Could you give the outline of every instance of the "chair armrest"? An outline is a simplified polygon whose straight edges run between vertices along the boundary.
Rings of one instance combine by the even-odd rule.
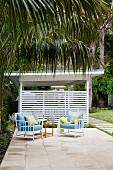
[[[34,130],[34,126],[35,124],[34,123],[30,121],[25,121],[27,120],[23,121],[25,120],[16,120],[16,126],[19,131],[22,127],[26,129],[26,127],[33,128]]]
[[[16,122],[22,123],[23,121],[23,124],[32,125],[34,125],[34,122],[28,121],[24,120],[26,121],[22,120],[16,120]]]
[[[33,132],[37,129],[34,123],[32,122],[31,124],[31,121],[30,121],[16,120],[17,128],[18,131],[33,131]],[[37,124],[37,126],[41,126],[39,125]]]
[[[77,128],[84,128],[84,120],[82,119],[77,119],[79,120],[75,120],[75,125],[79,127]]]
[[[82,119],[78,119],[76,120],[75,121],[75,122],[82,123],[85,121]]]

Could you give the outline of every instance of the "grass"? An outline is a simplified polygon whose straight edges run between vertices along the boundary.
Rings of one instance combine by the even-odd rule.
[[[108,109],[104,110],[102,109],[100,110],[95,110],[95,112],[94,113],[90,113],[90,117],[96,118],[102,120],[104,120],[105,121],[113,124],[113,110],[106,110]],[[98,128],[96,129],[98,129],[113,137],[113,133],[110,133],[102,129]]]
[[[113,124],[113,110],[106,110],[100,109],[102,110],[96,110],[96,112],[92,113],[90,113],[90,117],[96,118],[102,120],[106,121]]]
[[[98,128],[96,128],[103,132],[113,137],[113,133],[110,133],[102,129]]]

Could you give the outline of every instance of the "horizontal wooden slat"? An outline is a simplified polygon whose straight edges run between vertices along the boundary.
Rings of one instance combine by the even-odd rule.
[[[24,90],[20,96],[20,106],[21,104],[20,112],[23,113],[30,113],[35,115],[35,117],[40,118],[44,117],[43,116],[43,114],[45,118],[52,117],[50,118],[55,120],[53,121],[57,123],[60,116],[61,117],[63,115],[67,115],[69,110],[77,112],[75,111],[79,110],[79,112],[84,114],[84,121],[87,122],[87,92],[85,91],[56,91],[58,92],[50,91],[30,91]]]

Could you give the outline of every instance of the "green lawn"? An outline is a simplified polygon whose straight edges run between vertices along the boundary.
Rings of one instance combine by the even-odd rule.
[[[113,110],[98,110],[94,113],[90,113],[90,117],[96,118],[102,120],[104,120],[108,122],[113,123]]]

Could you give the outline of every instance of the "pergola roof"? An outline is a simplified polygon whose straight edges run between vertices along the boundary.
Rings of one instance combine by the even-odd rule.
[[[92,77],[104,74],[104,70],[102,69],[95,69],[97,70],[86,71],[83,75],[83,73],[82,71],[78,71],[74,73],[71,69],[71,71],[67,71],[67,69],[65,72],[60,70],[56,71],[56,73],[48,72],[49,73],[43,72],[32,72],[20,73],[18,72],[6,73],[5,76],[8,76],[11,81],[17,85],[19,85],[20,82],[22,82],[22,84],[24,87],[31,86],[58,86],[65,85],[65,86],[77,83],[81,81],[85,81],[90,79]]]

